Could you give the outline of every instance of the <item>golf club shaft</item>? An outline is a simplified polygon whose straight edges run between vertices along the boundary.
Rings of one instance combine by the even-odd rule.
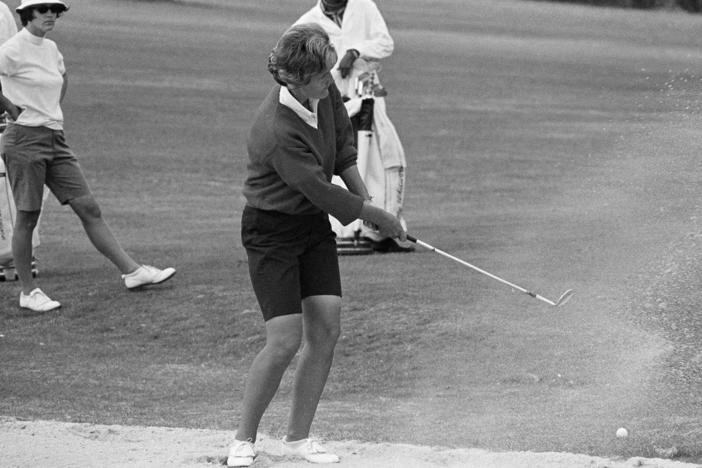
[[[412,242],[445,257],[455,261],[476,271],[511,287],[532,297],[540,300],[553,306],[556,306],[556,303],[542,296],[499,277],[476,266],[470,263],[452,255],[425,242],[418,239],[411,235],[407,235],[407,239]]]

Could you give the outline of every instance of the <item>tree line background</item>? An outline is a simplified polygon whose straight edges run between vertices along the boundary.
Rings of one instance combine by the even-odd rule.
[[[603,6],[609,6],[644,9],[667,8],[681,8],[690,12],[702,12],[702,0],[553,0],[565,3],[579,3]]]

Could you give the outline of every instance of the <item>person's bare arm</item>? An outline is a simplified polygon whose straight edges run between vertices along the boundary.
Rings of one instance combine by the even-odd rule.
[[[0,111],[5,112],[9,115],[12,120],[17,120],[17,119],[22,111],[22,109],[12,103],[5,95],[0,92]]]
[[[65,72],[63,75],[63,82],[60,97],[60,102],[63,102],[64,97],[66,93],[68,84],[68,76]]]

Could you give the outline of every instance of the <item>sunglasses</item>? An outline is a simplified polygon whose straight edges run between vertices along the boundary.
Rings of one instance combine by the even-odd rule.
[[[43,14],[47,13],[49,11],[54,12],[52,13],[58,14],[62,13],[65,9],[62,5],[38,5],[33,8],[38,12],[38,13]]]

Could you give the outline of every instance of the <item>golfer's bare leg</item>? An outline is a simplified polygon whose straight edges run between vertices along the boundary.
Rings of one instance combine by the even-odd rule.
[[[312,296],[303,300],[303,311],[304,343],[295,376],[292,407],[290,415],[286,440],[291,441],[297,441],[308,437],[311,425],[333,361],[334,351],[340,332],[340,320],[341,298],[337,296]]]
[[[36,286],[32,272],[31,266],[32,256],[32,236],[40,215],[40,210],[35,211],[17,211],[16,221],[14,227],[12,241],[12,250],[15,267],[21,283],[21,287],[24,294],[29,294]]]
[[[136,270],[139,266],[123,249],[104,220],[99,206],[92,195],[86,195],[69,201],[71,207],[81,220],[84,228],[91,242],[95,248],[113,263],[124,274],[130,273]]]
[[[278,389],[283,375],[299,348],[302,336],[302,318],[300,314],[292,314],[273,318],[266,322],[266,344],[253,361],[246,380],[241,418],[235,438],[244,441],[250,439],[255,442],[260,421],[265,411]]]

